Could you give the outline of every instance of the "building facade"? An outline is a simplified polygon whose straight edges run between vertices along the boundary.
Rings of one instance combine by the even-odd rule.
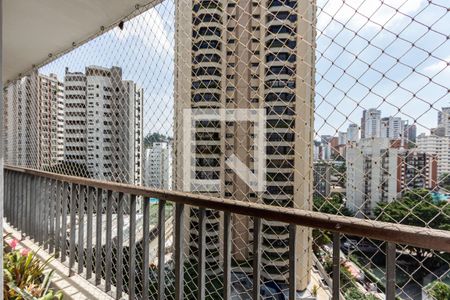
[[[359,141],[359,128],[357,124],[352,123],[348,125],[347,132],[347,138],[349,142],[355,142]]]
[[[253,170],[253,126],[248,122],[236,122],[200,121],[195,123],[196,157],[194,161],[195,185],[189,185],[190,191],[245,201],[311,209],[312,186],[312,134],[313,86],[314,45],[315,33],[311,25],[315,22],[313,1],[267,1],[265,5],[258,5],[259,1],[178,1],[177,11],[175,113],[176,126],[175,139],[175,189],[183,189],[186,178],[182,163],[185,158],[182,147],[182,117],[184,109],[208,108],[235,109],[265,109],[267,119],[267,166],[267,189],[263,192],[254,192],[238,175],[225,165],[226,158],[234,155]],[[288,225],[275,222],[262,222],[262,276],[270,280],[287,281],[288,265],[287,253],[294,250],[288,248]],[[251,259],[252,220],[235,215],[233,222],[233,258],[238,261]],[[297,232],[297,245],[295,252],[299,260],[296,279],[299,289],[305,289],[308,282],[311,263],[310,230],[302,229]],[[207,259],[210,270],[220,270],[219,263],[220,257],[217,228],[208,232],[211,241],[207,246]],[[186,218],[190,241],[196,240],[196,211],[188,209]],[[212,211],[207,214],[211,226],[220,226],[221,218],[218,212]],[[196,243],[190,243],[187,255],[194,258]],[[295,170],[311,170],[300,174]],[[211,182],[220,188],[212,188]]]
[[[326,198],[330,196],[331,190],[331,172],[332,164],[325,162],[319,162],[314,162],[314,196],[317,197]]]
[[[381,111],[374,108],[370,108],[372,109],[365,110],[363,111],[363,115],[362,122],[364,122],[364,126],[363,124],[364,130],[364,138],[376,138],[381,137]]]
[[[63,83],[58,80],[55,74],[51,74],[48,76],[34,72],[8,85],[4,91],[5,117],[4,123],[5,127],[5,161],[12,164],[33,168],[42,168],[46,169],[56,166],[63,161],[64,145],[63,147],[64,135],[64,96]]]
[[[122,79],[122,71],[120,67],[105,68],[97,66],[87,66],[84,74],[79,72],[71,73],[66,69],[66,87],[67,117],[65,121],[66,134],[65,139],[65,161],[84,165],[88,176],[98,179],[142,185],[142,136],[143,122],[142,118],[143,90],[137,87],[134,82]]]
[[[357,217],[372,217],[374,209],[379,202],[390,202],[400,198],[404,191],[419,188],[433,189],[436,187],[438,172],[437,156],[423,152],[407,150],[401,147],[397,147],[397,141],[392,142],[387,138],[374,138],[372,139],[363,139],[358,144],[349,146],[347,150],[346,159],[347,177],[346,184],[347,206]]]
[[[436,155],[437,163],[437,176],[440,177],[444,174],[450,174],[450,137],[445,136],[431,135],[427,135],[423,133],[417,137],[416,143],[418,151],[430,154]]]
[[[63,82],[59,81],[55,74],[51,74],[48,76],[40,74],[38,76],[38,97],[40,105],[39,131],[40,135],[40,168],[47,168],[54,167],[63,162],[64,156],[64,105],[65,101],[64,94],[64,86]]]
[[[172,161],[170,144],[167,142],[154,142],[151,147],[145,150],[144,161],[144,168],[143,172],[144,176],[144,180],[143,181],[145,186],[163,189],[170,190],[172,186],[172,177],[171,173],[172,169],[171,162]]]
[[[384,138],[395,139],[403,139],[404,137],[404,121],[399,117],[395,117],[389,116],[391,117],[386,117],[381,119],[381,126],[380,137]]]

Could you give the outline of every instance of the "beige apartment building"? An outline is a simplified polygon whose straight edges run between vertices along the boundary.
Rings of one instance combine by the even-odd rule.
[[[174,188],[208,195],[279,206],[311,209],[312,189],[312,163],[314,75],[315,1],[283,0],[259,1],[238,0],[234,1],[205,0],[201,1],[178,1],[176,10],[175,99]],[[195,147],[191,150],[195,153],[191,168],[187,168],[184,163],[191,153],[183,147],[182,142],[186,127],[183,118],[186,109],[265,109],[266,125],[266,188],[264,192],[254,192],[224,161],[234,153],[250,170],[254,170],[254,125],[250,122],[222,122],[214,120],[195,120]],[[289,255],[295,254],[297,261],[297,288],[304,291],[309,281],[311,264],[311,235],[308,229],[298,228],[295,252],[289,248],[289,237],[288,224],[266,221],[262,222],[262,276],[267,280],[288,282]],[[220,273],[221,248],[219,236],[222,231],[223,220],[218,211],[207,212],[206,259],[208,272]],[[252,220],[234,215],[232,221],[233,258],[238,262],[252,259]],[[186,209],[186,251],[188,258],[196,257],[198,226],[196,210]]]

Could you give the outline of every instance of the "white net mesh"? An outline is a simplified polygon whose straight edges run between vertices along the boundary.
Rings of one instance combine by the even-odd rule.
[[[450,116],[448,84],[450,78],[449,7],[446,1],[295,0],[233,1],[206,0],[184,1],[165,0],[155,6],[141,7],[117,26],[9,84],[5,88],[5,159],[8,164],[76,176],[197,193],[240,200],[447,230],[450,225]],[[262,220],[262,295],[267,299],[281,299],[287,294],[289,254],[292,250],[300,258],[296,281],[305,296],[330,299],[331,241],[329,232],[298,228],[296,249],[289,249],[289,224]],[[385,244],[377,241],[348,236],[342,238],[341,271],[342,295],[347,299],[382,299],[385,288]],[[420,299],[423,294],[434,295],[436,282],[450,283],[448,254],[404,246],[397,249],[397,296],[403,299]],[[253,249],[253,220],[246,216],[232,215],[232,294],[238,299],[251,298]],[[206,210],[206,219],[206,291],[210,299],[223,297],[222,256],[223,212]],[[185,298],[196,298],[199,224],[199,209],[188,208],[185,215]],[[153,238],[150,242],[150,291],[156,291],[157,264],[156,243]],[[166,292],[173,297],[174,289],[172,250],[167,250]],[[167,249],[173,249],[172,204],[167,204]],[[157,199],[143,199],[150,202],[150,228],[156,227]],[[142,264],[138,262],[136,272],[136,296],[142,296]],[[142,234],[138,234],[136,260],[143,261]],[[136,232],[142,232],[142,208],[138,207]],[[114,195],[113,216],[118,212],[118,195]],[[121,225],[112,217],[113,230]],[[119,273],[115,259],[112,274]],[[255,188],[263,178],[263,189]],[[113,241],[112,256],[118,250]],[[123,207],[123,214],[129,214],[129,208]],[[125,218],[125,229],[131,222]]]

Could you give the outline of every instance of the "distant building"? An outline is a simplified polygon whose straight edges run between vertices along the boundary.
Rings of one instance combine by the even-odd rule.
[[[74,163],[85,164],[90,177],[98,179],[142,185],[142,164],[143,122],[142,118],[143,94],[143,89],[139,88],[134,82],[122,79],[122,69],[118,67],[105,68],[98,66],[87,66],[84,74],[79,72],[72,73],[66,68],[65,85],[67,108],[67,117],[65,121],[65,161]]]
[[[338,145],[343,145],[347,144],[348,140],[348,137],[347,132],[339,132],[338,135]]]
[[[412,142],[414,143],[416,142],[417,134],[417,128],[415,124],[409,125],[407,124],[405,127],[405,137],[408,142]]]
[[[21,166],[35,168],[48,168],[56,165],[63,160],[64,122],[64,92],[63,83],[58,80],[55,74],[51,74],[48,76],[40,74],[36,71],[7,86],[4,92],[4,119],[5,133],[4,137],[5,151],[5,161],[9,163]]]
[[[314,165],[313,175],[314,181],[313,186],[314,184],[314,196],[319,197],[323,197],[325,198],[330,196],[331,187],[331,164],[324,162],[315,162]]]
[[[381,111],[374,108],[370,108],[372,109],[364,110],[363,113],[363,117],[362,119],[364,123],[364,138],[376,138],[381,136]]]
[[[450,136],[450,107],[442,107],[441,111],[438,112],[438,127],[440,127],[444,128],[445,136]]]
[[[350,142],[357,142],[359,139],[359,129],[357,124],[350,123],[347,129],[347,140]]]
[[[386,117],[381,119],[381,124],[380,137],[384,138],[395,139],[400,139],[404,138],[404,123],[400,117],[394,117],[390,116],[392,117]]]
[[[329,135],[322,135],[321,138],[322,156],[323,154],[322,159],[325,160],[331,160],[332,158],[332,147],[331,142],[333,138],[333,136]]]
[[[143,169],[144,177],[144,185],[149,187],[165,189],[171,189],[171,178],[172,180],[171,171],[171,148],[167,142],[154,142],[151,147],[145,150],[144,161],[144,171]]]
[[[417,137],[416,145],[418,151],[430,154],[436,155],[437,163],[437,176],[439,177],[444,174],[450,174],[450,137],[445,136],[431,135],[427,135],[423,133]]]
[[[403,191],[407,189],[424,188],[431,189],[435,188],[437,180],[437,170],[438,166],[436,156],[417,151],[411,151],[397,147],[387,138],[362,139],[357,145],[350,145],[347,150],[346,157],[346,164],[347,174],[346,185],[347,207],[359,217],[368,216],[372,216],[373,210],[379,202],[389,202],[394,201],[402,195]]]

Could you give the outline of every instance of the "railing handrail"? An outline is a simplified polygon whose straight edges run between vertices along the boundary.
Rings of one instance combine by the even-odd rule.
[[[70,183],[90,186],[107,190],[131,194],[139,196],[151,197],[178,203],[223,211],[286,223],[326,230],[373,239],[441,251],[450,252],[450,231],[384,222],[329,214],[293,208],[277,207],[258,203],[241,201],[176,191],[164,190],[141,186],[112,182],[59,174],[21,167],[5,165],[6,170],[21,172],[25,174],[38,176]]]

